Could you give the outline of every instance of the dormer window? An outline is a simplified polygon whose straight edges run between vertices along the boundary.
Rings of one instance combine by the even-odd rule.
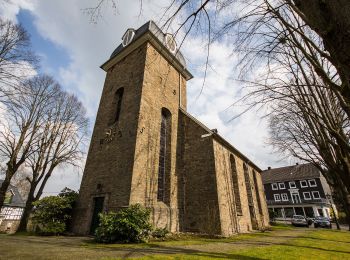
[[[277,183],[273,183],[271,184],[272,190],[278,190],[278,187]]]
[[[125,33],[122,38],[122,46],[124,47],[128,45],[133,39],[135,35],[135,30],[133,29],[128,29]]]
[[[166,47],[171,51],[169,52],[175,53],[177,48],[177,45],[175,40],[173,36],[174,35],[168,34],[167,33],[165,37],[165,41]]]
[[[279,187],[279,189],[285,189],[285,184],[283,183],[278,183]]]

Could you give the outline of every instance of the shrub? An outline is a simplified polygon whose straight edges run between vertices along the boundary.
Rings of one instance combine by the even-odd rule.
[[[166,237],[166,235],[170,232],[166,229],[168,228],[156,228],[152,233],[152,237],[156,238],[160,238],[162,239]]]
[[[77,193],[71,190],[61,193],[57,196],[52,196],[46,197],[37,201],[33,203],[34,207],[33,217],[33,221],[37,226],[37,232],[44,235],[56,235],[61,234],[66,231],[67,225],[67,221],[71,220],[72,212],[72,208],[75,201],[77,197]]]
[[[100,222],[99,227],[95,230],[96,241],[106,243],[120,242],[125,243],[140,242],[144,242],[148,240],[151,232],[152,227],[149,221],[150,215],[150,210],[143,207],[139,204],[135,204],[130,206],[115,213],[114,212],[108,213],[100,213]]]

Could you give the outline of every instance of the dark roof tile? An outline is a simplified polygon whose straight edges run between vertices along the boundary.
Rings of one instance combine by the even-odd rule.
[[[319,171],[315,166],[310,163],[306,164],[303,164],[272,169],[266,170],[261,173],[262,179],[264,184],[267,183],[280,182],[285,181],[296,180],[300,180],[308,178],[317,178],[321,176],[320,172]]]

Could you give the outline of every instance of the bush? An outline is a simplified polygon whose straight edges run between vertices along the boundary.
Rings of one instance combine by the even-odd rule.
[[[114,212],[108,213],[100,213],[100,223],[98,227],[95,232],[96,239],[98,242],[109,243],[117,242],[128,243],[133,243],[144,242],[148,240],[151,232],[152,227],[149,221],[150,215],[150,210],[143,207],[139,204],[135,204],[130,206],[115,213]]]
[[[157,238],[158,238],[162,239],[166,237],[166,235],[170,232],[165,228],[156,228],[152,233],[152,237]]]
[[[37,226],[37,232],[44,235],[56,235],[61,234],[65,232],[67,227],[67,223],[71,218],[73,205],[77,197],[77,193],[71,190],[65,190],[57,196],[52,196],[46,197],[42,199],[33,203],[34,207],[33,217],[33,221]]]

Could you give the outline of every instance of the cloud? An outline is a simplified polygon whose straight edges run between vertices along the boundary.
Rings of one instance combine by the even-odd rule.
[[[0,16],[2,19],[6,19],[10,20],[14,22],[17,22],[17,17],[16,17],[19,12],[21,8],[28,10],[33,10],[34,6],[32,1],[28,0],[10,0],[6,1],[1,1],[0,4]]]

